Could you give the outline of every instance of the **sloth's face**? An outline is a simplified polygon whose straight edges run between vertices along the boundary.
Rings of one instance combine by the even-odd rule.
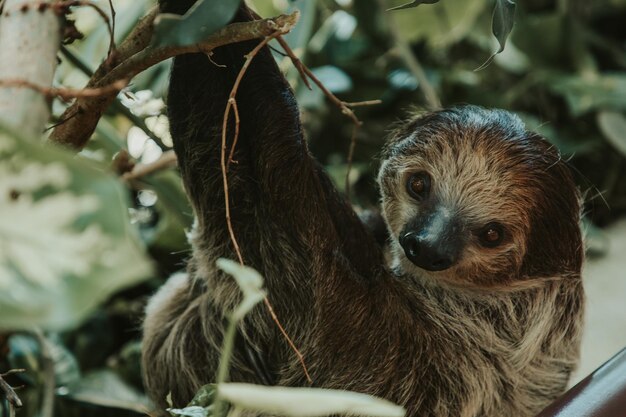
[[[508,113],[491,111],[473,107],[466,107],[452,111],[447,111],[416,120],[396,132],[386,151],[387,157],[381,166],[379,182],[383,198],[383,214],[387,221],[391,239],[390,244],[395,265],[406,273],[459,283],[494,284],[539,274],[535,269],[543,269],[547,274],[562,273],[572,266],[566,263],[549,267],[539,259],[529,259],[529,245],[535,245],[533,227],[543,227],[563,236],[547,236],[552,239],[565,238],[563,228],[570,235],[572,229],[578,230],[578,205],[575,188],[569,176],[563,177],[562,163],[543,139],[525,131],[518,119]],[[556,243],[579,257],[580,234],[567,238],[574,241]],[[559,220],[550,226],[550,215],[559,216],[569,216],[565,224]],[[555,207],[548,201],[561,191],[566,199],[558,198]],[[553,249],[554,244],[548,244],[546,248]]]

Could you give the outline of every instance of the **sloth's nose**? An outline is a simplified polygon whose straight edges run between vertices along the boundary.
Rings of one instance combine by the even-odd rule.
[[[426,270],[433,271],[441,271],[447,269],[455,263],[456,257],[453,252],[445,248],[442,242],[426,239],[414,232],[410,232],[400,238],[400,243],[408,259],[417,266]]]

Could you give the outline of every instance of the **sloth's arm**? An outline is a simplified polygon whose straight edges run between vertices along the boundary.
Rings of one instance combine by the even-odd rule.
[[[293,258],[281,262],[297,263],[305,271],[332,253],[340,253],[363,275],[368,275],[381,258],[378,249],[352,210],[337,193],[329,180],[309,154],[303,135],[297,105],[292,91],[277,66],[266,46],[254,58],[237,91],[236,99],[240,121],[238,141],[228,175],[231,221],[246,263],[266,273],[266,263],[275,263],[286,257]],[[220,152],[223,117],[229,94],[247,54],[258,44],[257,40],[228,45],[215,50],[210,61],[205,54],[184,55],[175,59],[171,76],[168,100],[168,110],[174,144],[184,182],[198,218],[199,232],[203,241],[229,242],[225,213],[223,185],[220,164]],[[185,0],[175,2],[165,11],[181,13],[194,2]],[[233,112],[228,127],[227,155],[232,143],[235,130]],[[234,19],[241,21],[252,20],[244,5]],[[235,257],[232,245],[222,245],[220,256]],[[272,265],[278,271],[288,266]]]

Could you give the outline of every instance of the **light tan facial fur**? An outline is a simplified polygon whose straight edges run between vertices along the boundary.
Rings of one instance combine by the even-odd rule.
[[[515,137],[507,140],[505,135],[527,135],[518,119],[511,120],[518,125],[509,132],[498,131],[483,120],[465,120],[463,128],[457,128],[453,122],[446,125],[409,130],[405,127],[395,134],[380,169],[378,179],[382,197],[382,213],[389,228],[392,266],[412,275],[460,285],[499,285],[527,278],[521,269],[529,241],[532,218],[542,200],[536,196],[543,190],[533,185],[539,180],[532,155],[526,155],[525,144],[518,144]],[[443,271],[427,271],[416,266],[408,259],[399,243],[399,238],[405,226],[425,210],[432,210],[433,203],[441,213],[461,219],[457,236],[465,241],[459,260],[450,268]],[[431,188],[428,202],[416,200],[407,190],[407,181],[411,174],[425,171],[431,178]],[[482,246],[477,236],[481,228],[492,221],[504,225],[505,235],[502,243],[494,248]]]

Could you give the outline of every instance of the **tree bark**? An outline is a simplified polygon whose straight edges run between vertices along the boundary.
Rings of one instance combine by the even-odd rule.
[[[52,8],[44,6],[53,2],[49,0],[35,3],[31,0],[5,0],[0,20],[0,80],[24,80],[43,87],[51,87],[57,63],[57,54],[61,40],[61,19]],[[50,103],[41,93],[28,88],[3,86],[0,83],[0,122],[28,136],[37,137],[41,135],[50,116]]]

